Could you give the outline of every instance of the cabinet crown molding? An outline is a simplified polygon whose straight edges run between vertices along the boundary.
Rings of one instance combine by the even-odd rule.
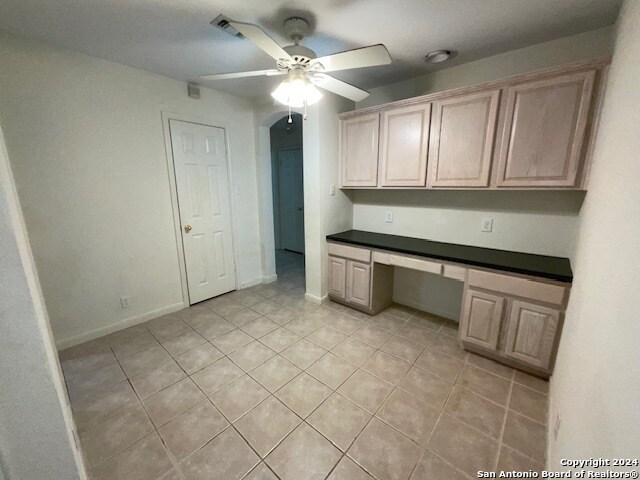
[[[338,114],[340,119],[346,119],[370,113],[376,113],[388,109],[412,105],[465,94],[472,93],[494,88],[502,88],[524,82],[566,74],[577,73],[583,71],[603,68],[607,66],[611,63],[611,56],[575,62],[568,64],[536,70],[522,74],[518,74],[493,81],[455,88],[448,90],[440,91],[387,103],[377,105]]]

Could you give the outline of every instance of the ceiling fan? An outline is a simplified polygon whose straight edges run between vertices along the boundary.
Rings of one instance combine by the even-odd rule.
[[[256,25],[229,20],[221,16],[211,23],[236,36],[247,38],[266,53],[276,60],[276,68],[272,69],[207,75],[200,76],[203,81],[240,78],[256,76],[268,76],[287,75],[287,78],[271,93],[275,100],[285,105],[298,108],[316,103],[322,98],[322,94],[316,87],[329,91],[357,102],[366,98],[370,93],[330,76],[327,72],[390,64],[391,58],[385,46],[380,44],[320,57],[316,56],[315,52],[308,48],[300,45],[300,41],[306,36],[310,28],[308,22],[302,18],[296,17],[288,18],[284,23],[284,28],[287,35],[294,43],[288,46],[281,47],[260,28]]]

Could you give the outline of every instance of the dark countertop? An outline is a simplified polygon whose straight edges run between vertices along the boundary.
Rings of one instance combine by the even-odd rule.
[[[328,235],[326,240],[420,256],[470,265],[546,278],[571,283],[573,278],[569,258],[556,257],[501,250],[479,247],[439,242],[409,237],[354,230]]]

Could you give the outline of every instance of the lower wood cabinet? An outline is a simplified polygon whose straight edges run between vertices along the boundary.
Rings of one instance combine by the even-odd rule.
[[[567,294],[566,284],[556,283],[483,271],[470,270],[466,282],[459,331],[459,340],[465,348],[542,376],[548,376],[552,370],[560,332],[562,314],[566,304]]]
[[[360,305],[364,307],[368,307],[370,303],[369,295],[371,291],[370,287],[371,283],[371,265],[367,263],[355,262],[352,260],[347,260],[347,291],[345,299],[348,302],[356,305]]]
[[[546,370],[550,365],[551,357],[555,346],[559,320],[559,312],[549,308],[519,301],[513,301],[508,326],[507,338],[505,348],[505,355],[512,358]]]
[[[341,299],[344,299],[346,295],[346,260],[342,258],[331,256],[329,256],[328,281],[328,293],[331,295]]]
[[[465,283],[458,339],[464,348],[543,377],[551,375],[560,333],[563,313],[568,299],[569,284],[540,278],[508,273],[441,263],[431,259],[422,259],[411,256],[379,251],[336,243],[328,243],[328,293],[332,300],[373,315],[392,305],[393,273],[395,267],[408,268],[456,279]]]
[[[371,305],[371,267],[370,263],[337,257],[329,255],[329,260],[328,283],[328,292],[331,297],[338,300],[343,300],[352,305],[369,309]]]
[[[460,322],[460,338],[468,342],[493,350],[497,349],[502,317],[503,315],[505,299],[500,296],[469,289],[466,294]]]

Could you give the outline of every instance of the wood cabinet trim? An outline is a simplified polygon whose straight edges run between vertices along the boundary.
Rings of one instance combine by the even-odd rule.
[[[362,115],[380,112],[387,109],[423,103],[432,102],[444,98],[478,92],[490,89],[496,89],[540,79],[562,75],[603,68],[611,63],[611,56],[608,56],[590,60],[574,62],[560,66],[547,68],[507,77],[493,81],[436,92],[414,97],[346,112],[339,114],[339,119],[347,119]]]

